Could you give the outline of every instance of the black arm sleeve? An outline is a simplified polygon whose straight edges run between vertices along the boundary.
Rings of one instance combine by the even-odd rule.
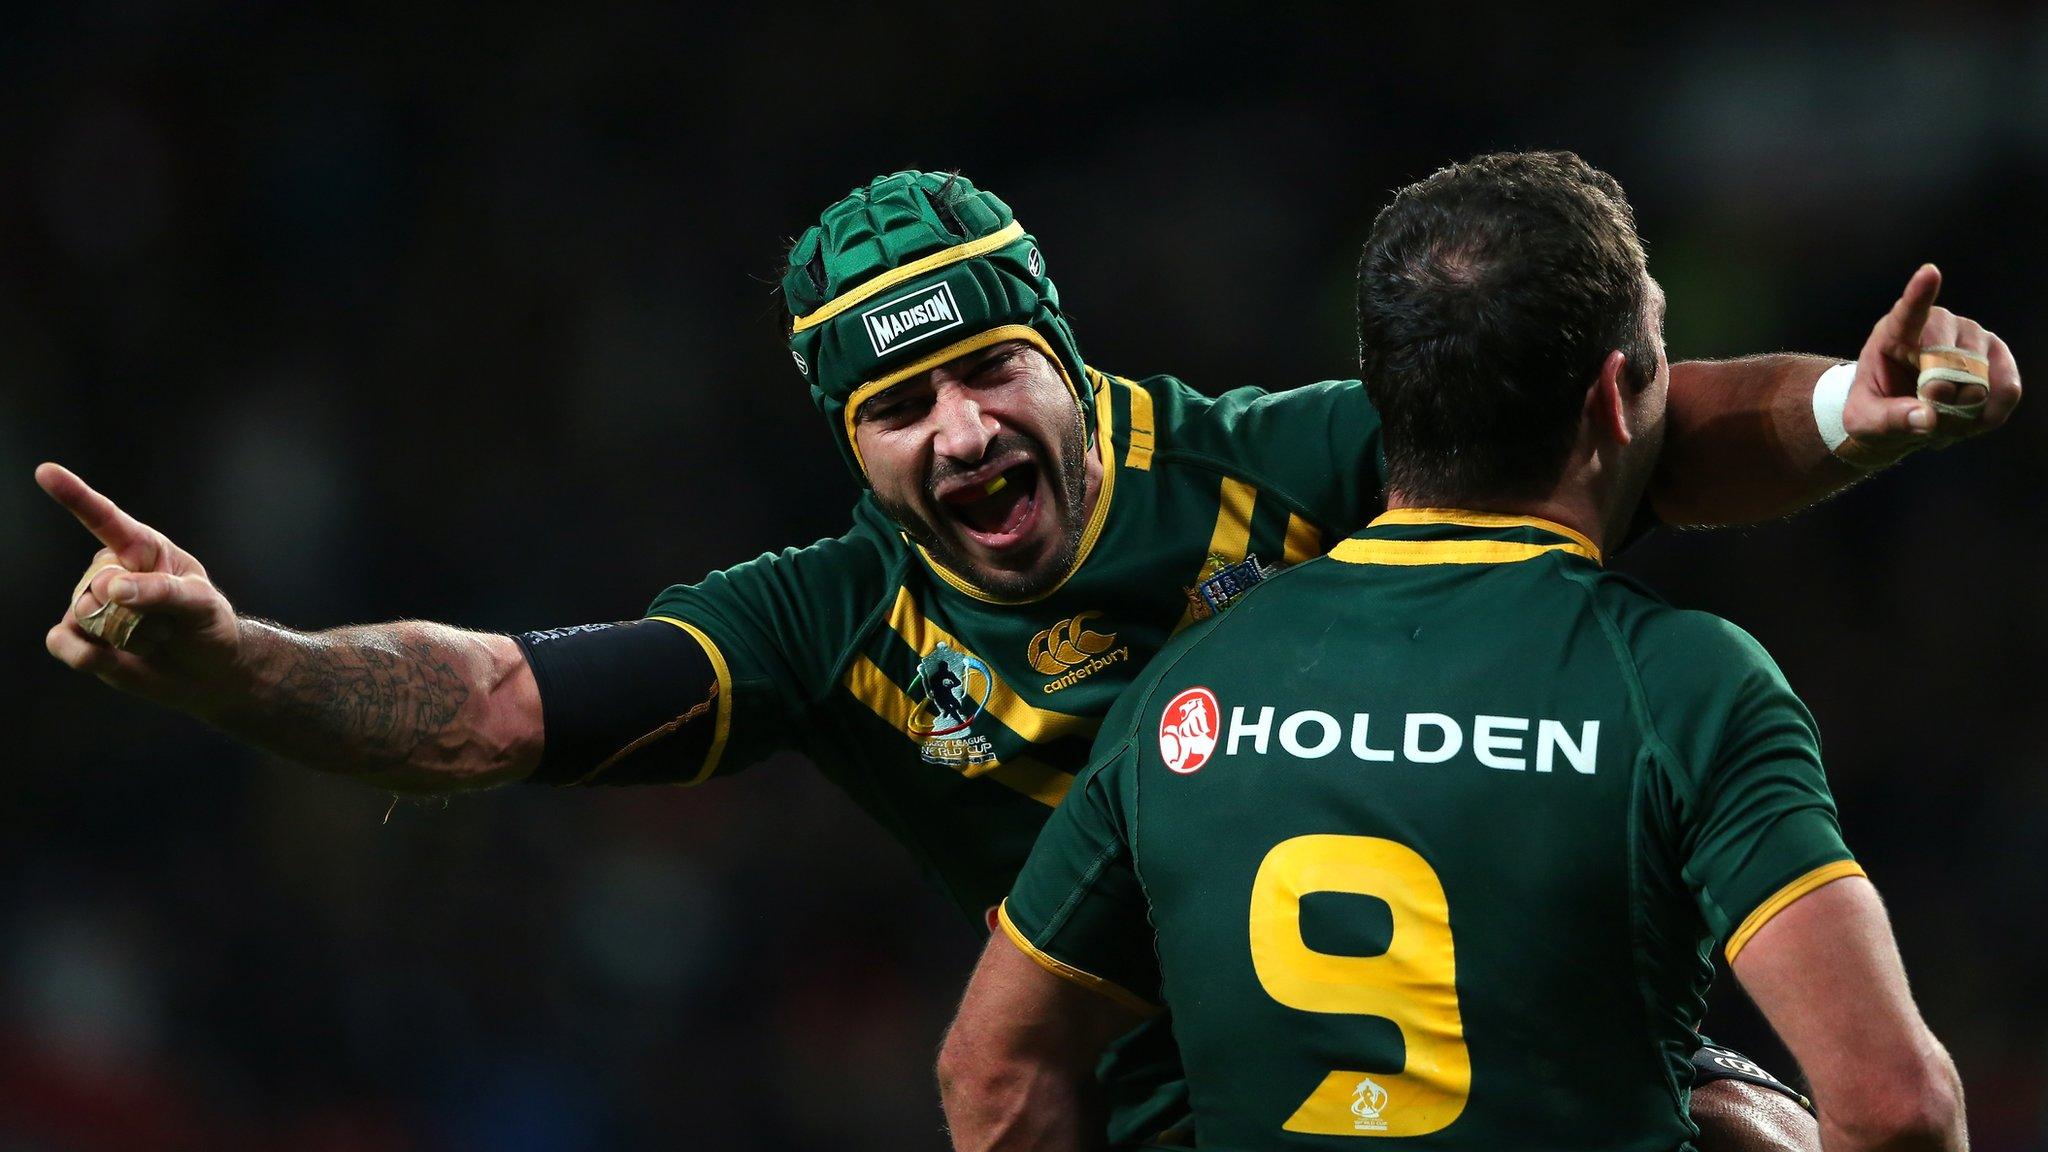
[[[536,677],[543,711],[544,754],[530,781],[554,785],[695,782],[713,745],[719,677],[705,650],[692,635],[665,621],[649,619],[524,633],[515,637]]]

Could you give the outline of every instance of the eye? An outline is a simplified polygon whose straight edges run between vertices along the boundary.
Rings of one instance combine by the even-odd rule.
[[[928,398],[914,395],[885,394],[862,407],[859,419],[864,423],[871,422],[893,426],[899,425],[913,421],[928,403]]]

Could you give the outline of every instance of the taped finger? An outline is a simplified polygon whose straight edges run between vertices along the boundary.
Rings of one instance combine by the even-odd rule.
[[[124,572],[128,570],[118,563],[101,563],[94,567],[90,568],[75,586],[71,596],[71,601],[74,605],[89,591],[100,576],[109,572]]]
[[[1919,373],[1916,384],[1917,394],[1943,415],[1960,419],[1973,420],[1980,414],[1989,395],[1989,363],[1985,354],[1950,345],[1921,348],[1918,354]],[[1933,388],[1937,384],[1948,384],[1953,388]]]
[[[110,601],[78,619],[78,626],[82,631],[119,649],[126,649],[137,627],[145,619],[142,614]]]

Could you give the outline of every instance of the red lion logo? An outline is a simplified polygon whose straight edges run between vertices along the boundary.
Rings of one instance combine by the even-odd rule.
[[[1191,774],[1208,762],[1216,747],[1220,725],[1220,706],[1215,695],[1204,686],[1183,690],[1167,704],[1161,716],[1159,735],[1161,757],[1168,768],[1175,773]]]

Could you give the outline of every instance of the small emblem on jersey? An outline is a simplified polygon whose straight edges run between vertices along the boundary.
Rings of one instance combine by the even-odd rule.
[[[809,367],[804,355],[792,348],[791,353],[794,362],[800,374],[808,377],[810,373]]]
[[[1385,1131],[1389,1124],[1381,1117],[1388,1104],[1388,1092],[1369,1078],[1361,1080],[1354,1090],[1350,1110],[1355,1118],[1354,1129],[1360,1131]]]
[[[1027,660],[1034,669],[1054,679],[1042,686],[1042,693],[1051,694],[1076,684],[1108,666],[1130,660],[1130,647],[1113,648],[1117,634],[1097,632],[1087,627],[1087,622],[1102,615],[1100,611],[1087,611],[1059,622],[1052,627],[1034,635],[1027,648]]]
[[[929,288],[898,296],[862,313],[863,322],[877,357],[944,331],[960,327],[964,322],[949,282],[942,282]]]
[[[1035,278],[1041,276],[1043,269],[1042,257],[1039,250],[1034,246],[1027,252],[1026,265],[1028,274]]]
[[[1215,751],[1220,724],[1220,706],[1214,693],[1203,686],[1183,690],[1167,704],[1161,716],[1159,738],[1161,758],[1172,772],[1190,775],[1207,763]]]
[[[1244,560],[1234,564],[1223,557],[1211,552],[1199,573],[1196,585],[1183,590],[1189,601],[1189,614],[1192,621],[1204,620],[1221,611],[1244,592],[1279,571],[1278,567],[1265,565],[1255,554],[1248,554]]]
[[[965,731],[987,703],[994,685],[994,678],[986,663],[973,655],[955,650],[941,641],[933,651],[921,660],[908,692],[914,706],[909,722],[911,735],[922,738],[952,738]]]

